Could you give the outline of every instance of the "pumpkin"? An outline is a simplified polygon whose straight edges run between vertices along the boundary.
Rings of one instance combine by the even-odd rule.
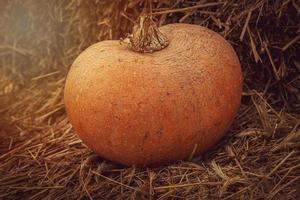
[[[242,77],[240,64],[237,56],[233,48],[223,37],[209,29],[197,25],[183,24],[168,24],[159,28],[162,34],[168,38],[168,46],[152,53],[141,53],[133,51],[116,40],[99,42],[89,47],[76,58],[67,76],[64,93],[64,99],[67,115],[76,132],[84,143],[103,158],[126,165],[156,165],[190,158],[206,151],[219,141],[229,129],[239,108],[242,90]]]

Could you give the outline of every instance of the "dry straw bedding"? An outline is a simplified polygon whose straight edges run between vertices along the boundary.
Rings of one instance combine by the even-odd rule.
[[[158,24],[181,22],[196,24],[208,27],[223,35],[234,47],[241,61],[245,80],[244,85],[242,103],[239,113],[227,136],[209,152],[192,160],[154,168],[140,167],[125,167],[103,160],[84,146],[75,134],[66,117],[62,99],[65,77],[72,61],[86,47],[100,40],[112,38],[117,39],[130,30],[132,24],[125,16],[135,19],[143,7],[143,1],[73,0],[50,1],[42,0],[1,0],[0,5],[0,199],[297,199],[300,195],[300,13],[300,4],[295,0],[254,0],[244,1],[234,0],[208,1],[204,0],[196,1],[165,0],[158,3],[154,1],[153,6]]]

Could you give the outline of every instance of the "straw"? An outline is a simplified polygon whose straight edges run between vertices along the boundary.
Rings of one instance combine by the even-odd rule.
[[[299,2],[292,0],[272,1],[262,0],[236,1],[223,0],[217,1],[195,0],[183,1],[177,0],[151,1],[156,20],[159,25],[178,22],[195,24],[205,26],[223,35],[234,47],[240,59],[243,68],[244,82],[242,104],[235,120],[226,136],[214,147],[204,154],[193,158],[193,152],[189,161],[178,161],[174,163],[154,168],[133,166],[127,167],[102,159],[86,147],[77,136],[67,118],[63,104],[63,89],[66,75],[74,59],[86,48],[96,42],[107,39],[118,39],[130,31],[135,20],[144,7],[144,0],[117,1],[99,0],[82,1],[78,0],[63,1],[3,0],[0,9],[0,199],[297,199],[300,195],[300,71],[299,51],[300,47],[299,33]]]

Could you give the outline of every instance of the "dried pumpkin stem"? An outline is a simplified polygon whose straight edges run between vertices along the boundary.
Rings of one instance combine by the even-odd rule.
[[[169,42],[167,38],[160,32],[157,26],[150,15],[146,14],[141,14],[141,15],[138,20],[138,22],[134,25],[133,29],[133,33],[128,35],[125,39],[120,41],[126,44],[134,51],[140,52],[142,53],[158,51],[163,49],[168,46]]]

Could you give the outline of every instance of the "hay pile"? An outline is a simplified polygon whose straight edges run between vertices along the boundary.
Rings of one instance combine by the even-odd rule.
[[[100,158],[83,145],[74,132],[66,117],[62,100],[64,80],[71,63],[78,54],[88,46],[100,40],[122,36],[131,29],[132,24],[124,15],[135,18],[143,8],[143,0],[120,1],[96,0],[87,1],[79,0],[46,1],[28,0],[2,0],[0,4],[0,199],[298,199],[300,194],[300,4],[295,0],[204,1],[164,0],[153,4],[158,24],[182,22],[206,26],[222,34],[235,48],[241,61],[245,78],[242,103],[239,113],[227,136],[210,151],[190,162],[178,162],[171,165],[154,168],[128,167],[120,166]]]

